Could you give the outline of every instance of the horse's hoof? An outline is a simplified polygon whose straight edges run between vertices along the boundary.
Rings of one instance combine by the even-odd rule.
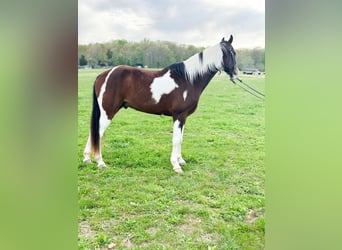
[[[173,168],[174,171],[179,174],[183,173],[182,168],[178,167],[177,168]]]
[[[91,162],[91,159],[85,159],[84,158],[83,163],[88,164],[92,163]]]
[[[100,163],[100,165],[99,163],[97,167],[100,168],[106,168],[106,164],[104,163]]]
[[[186,163],[187,162],[183,159],[180,159],[179,162],[180,165],[185,165]]]

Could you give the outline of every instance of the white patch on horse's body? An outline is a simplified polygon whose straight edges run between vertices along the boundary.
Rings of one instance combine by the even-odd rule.
[[[99,134],[100,138],[102,137],[106,129],[109,125],[111,121],[112,120],[108,119],[108,116],[106,112],[103,107],[103,96],[106,89],[107,83],[110,76],[117,67],[113,67],[109,73],[107,75],[104,82],[101,87],[99,95],[97,99],[99,106],[100,111],[99,128]],[[104,167],[106,166],[102,159],[101,150],[100,151],[96,156],[95,154],[95,159],[98,163],[98,167]]]
[[[160,77],[154,79],[151,85],[150,84],[150,89],[152,94],[152,98],[154,99],[156,103],[159,103],[160,99],[161,99],[162,95],[171,93],[174,90],[179,87],[170,76],[167,71],[167,73]]]
[[[188,92],[186,89],[183,93],[183,98],[185,102],[187,97]]]
[[[201,76],[209,70],[221,70],[222,68],[222,64],[223,54],[220,43],[216,45],[211,47],[209,47],[202,52],[202,60],[200,60],[199,53],[196,54],[185,61],[184,60],[185,69],[187,73],[187,77],[192,84],[194,80],[197,75]]]
[[[104,124],[110,121],[106,112],[103,108],[102,104],[103,100],[103,96],[106,89],[107,83],[108,80],[110,76],[117,67],[113,67],[109,73],[107,75],[104,82],[101,87],[99,95],[97,101],[98,99],[98,102],[101,114],[100,117],[100,125],[103,121]],[[101,129],[100,127],[100,131],[101,132]],[[100,135],[102,134],[100,133]]]

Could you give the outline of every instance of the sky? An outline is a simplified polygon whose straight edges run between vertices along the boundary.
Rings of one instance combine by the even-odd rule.
[[[78,43],[83,44],[108,42],[113,40],[122,39],[138,42],[145,38],[151,40],[170,41],[180,44],[185,44],[205,47],[216,44],[224,37],[228,39],[231,34],[234,36],[233,46],[236,48],[246,48],[265,47],[265,4],[264,0],[78,0]]]

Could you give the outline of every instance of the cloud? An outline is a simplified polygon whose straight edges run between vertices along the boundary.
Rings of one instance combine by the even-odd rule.
[[[95,1],[85,0],[79,0],[79,43],[84,44],[94,42],[104,42],[116,39],[126,39],[130,41],[140,41],[145,38],[153,40],[166,40],[176,42],[182,44],[193,44],[199,46],[207,46],[217,43],[224,36],[228,37],[231,33],[235,36],[234,42],[236,47],[249,47],[264,46],[264,1],[260,0],[249,1],[245,0],[233,1],[217,0],[213,1],[205,0],[200,1],[190,0],[184,1],[166,0],[162,1],[148,0],[141,1],[133,0],[99,0]]]

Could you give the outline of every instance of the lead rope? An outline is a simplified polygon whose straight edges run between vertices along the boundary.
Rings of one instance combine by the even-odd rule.
[[[231,80],[233,83],[241,88],[254,96],[262,100],[264,100],[265,94],[262,93],[253,88],[244,82],[239,78],[236,78],[239,82],[243,84],[244,86],[241,85],[236,83],[232,78]],[[256,95],[258,94],[262,96],[260,96]],[[243,87],[246,86],[247,88]],[[253,91],[255,92],[252,92]]]

